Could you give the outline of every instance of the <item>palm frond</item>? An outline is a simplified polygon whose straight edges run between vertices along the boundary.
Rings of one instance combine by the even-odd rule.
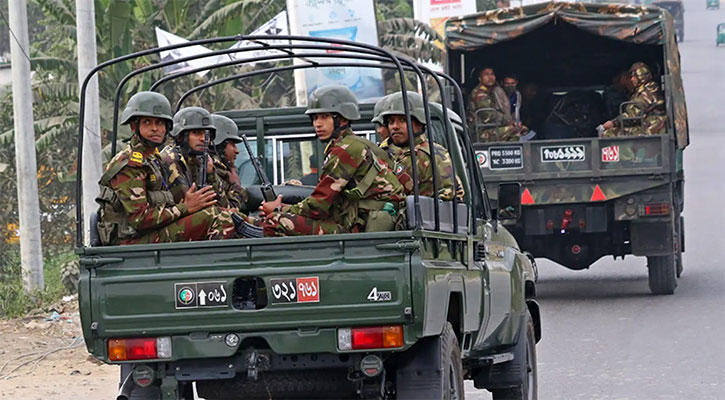
[[[249,0],[240,0],[220,8],[207,17],[207,18],[200,22],[196,29],[189,34],[188,39],[193,40],[198,38],[213,27],[223,25],[225,21],[233,15],[237,14],[241,18],[243,10]]]

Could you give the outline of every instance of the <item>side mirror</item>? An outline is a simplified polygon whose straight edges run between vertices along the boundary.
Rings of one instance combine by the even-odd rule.
[[[521,185],[518,183],[501,183],[498,187],[498,203],[497,214],[499,219],[518,219],[521,215]]]

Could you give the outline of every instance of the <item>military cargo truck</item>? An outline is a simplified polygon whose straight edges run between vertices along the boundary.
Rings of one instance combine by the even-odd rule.
[[[687,114],[672,16],[657,7],[575,3],[545,3],[518,8],[504,9],[448,20],[446,28],[449,73],[469,91],[476,84],[475,73],[480,67],[491,65],[498,71],[512,71],[518,74],[524,97],[521,112],[528,118],[522,122],[537,133],[532,141],[473,144],[490,194],[499,184],[514,182],[521,183],[523,211],[520,219],[507,219],[506,224],[524,249],[574,270],[585,269],[603,256],[623,257],[630,254],[647,257],[650,290],[657,294],[673,294],[682,270],[682,253],[684,249],[684,185],[683,152],[689,142]],[[664,135],[599,137],[596,127],[605,121],[618,118],[625,123],[642,124],[642,118],[628,121],[619,115],[628,97],[624,96],[609,109],[606,101],[613,91],[612,79],[636,62],[647,62],[665,98],[667,123]]]
[[[536,343],[541,337],[541,318],[535,295],[536,272],[532,257],[519,249],[512,235],[501,224],[491,206],[464,123],[448,107],[427,106],[428,138],[447,147],[466,194],[465,200],[443,201],[416,193],[406,199],[405,229],[399,231],[119,246],[100,246],[97,238],[87,245],[82,242],[83,223],[78,214],[78,249],[81,267],[79,298],[83,334],[89,353],[103,362],[122,365],[118,399],[192,399],[194,389],[205,399],[287,399],[291,398],[464,399],[463,379],[472,379],[477,387],[491,390],[495,399],[528,399],[537,398]],[[225,112],[256,145],[258,154],[246,154],[246,162],[264,166],[249,177],[250,200],[246,211],[252,213],[263,199],[268,175],[280,184],[312,172],[309,163],[300,162],[320,150],[304,107],[268,110],[229,110]],[[296,44],[268,45],[269,37],[235,37],[198,41],[138,53],[104,63],[89,75],[109,66],[161,51],[200,44],[255,41],[246,51],[280,49],[279,59],[329,56],[354,58],[359,65],[372,53],[377,67],[420,73],[419,66],[377,48],[340,40],[288,37]],[[273,185],[288,203],[309,194],[310,186]],[[362,119],[352,125],[359,135],[371,135],[372,104],[361,106]],[[520,186],[503,185],[499,197],[511,200],[504,206],[519,210]],[[319,68],[344,66],[350,63],[319,60],[313,65]],[[162,68],[174,61],[155,63],[130,74]],[[277,71],[311,67],[303,64],[268,68]],[[81,92],[81,121],[84,113],[86,79]],[[193,69],[172,75],[177,78],[199,71]],[[227,54],[246,50],[233,48],[214,53]],[[226,64],[260,61],[261,56]],[[240,175],[247,177],[245,162],[240,164]],[[263,73],[266,68],[258,68],[244,76]],[[460,96],[460,89],[454,84],[449,87]],[[84,149],[80,135],[79,155]],[[260,173],[270,164],[268,174]]]

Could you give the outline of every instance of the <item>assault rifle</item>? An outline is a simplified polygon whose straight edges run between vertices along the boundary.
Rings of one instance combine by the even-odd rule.
[[[260,164],[259,160],[252,151],[248,141],[245,135],[241,134],[240,136],[246,148],[248,154],[256,173],[259,178],[261,182],[260,188],[263,197],[265,201],[274,201],[276,197],[272,184]]]

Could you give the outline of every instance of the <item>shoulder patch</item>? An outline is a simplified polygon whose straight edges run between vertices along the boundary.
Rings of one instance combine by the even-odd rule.
[[[403,171],[404,170],[404,166],[402,165],[398,165],[395,169],[395,173],[396,175],[400,175]]]
[[[138,164],[134,166],[139,166],[143,164],[143,155],[141,152],[135,151],[133,151],[129,159],[129,164]]]

